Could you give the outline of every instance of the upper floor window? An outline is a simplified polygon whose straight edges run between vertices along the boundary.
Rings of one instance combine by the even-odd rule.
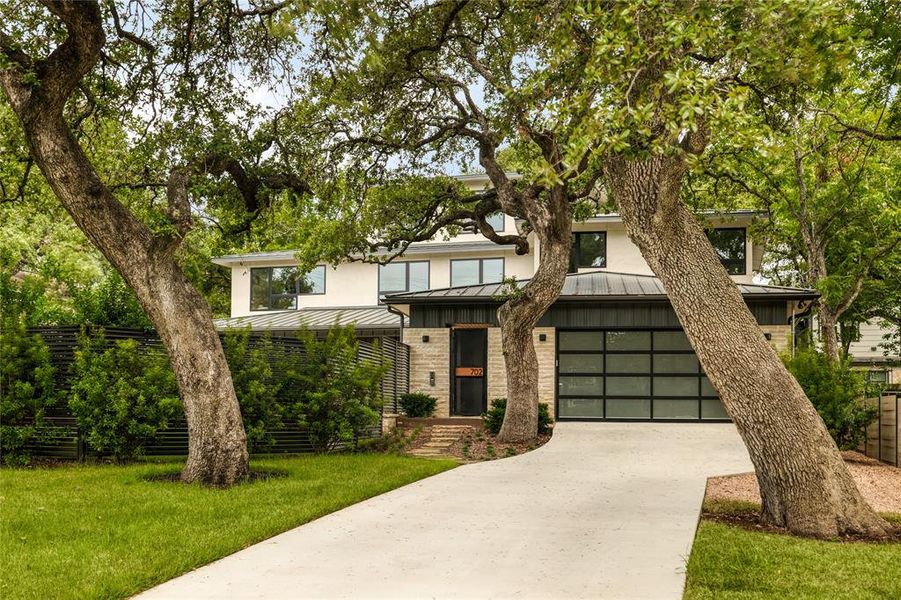
[[[486,216],[486,223],[496,232],[503,232],[505,228],[505,215],[501,211],[490,215]],[[464,227],[463,230],[472,233],[479,233],[478,227],[473,221],[473,223]]]
[[[606,267],[606,232],[601,231],[599,232],[579,232],[573,234],[573,242],[570,266],[570,272],[576,272],[580,268],[593,268]]]
[[[707,230],[708,238],[720,260],[730,275],[745,275],[747,251],[746,246],[746,228],[718,228]]]
[[[496,232],[500,232],[504,231],[505,225],[505,216],[503,212],[499,212],[488,216],[486,219],[487,224]]]
[[[481,258],[479,259],[464,259],[451,261],[451,287],[491,283],[497,283],[503,281],[504,275],[504,258]]]
[[[301,274],[296,267],[279,267],[251,268],[251,287],[250,310],[284,310],[297,308],[297,296],[303,294],[325,294],[325,266],[319,265],[306,274]]]
[[[416,261],[414,262],[396,262],[380,265],[379,270],[379,294],[402,292],[409,292],[425,290],[429,288],[429,261]]]

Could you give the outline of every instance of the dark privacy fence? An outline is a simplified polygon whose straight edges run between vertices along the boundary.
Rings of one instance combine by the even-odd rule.
[[[409,391],[409,347],[392,337],[359,337],[358,360],[385,360],[392,365],[381,382],[381,390],[386,401],[383,411],[387,413],[397,413],[399,397]],[[53,431],[52,436],[31,448],[32,455],[65,459],[82,459],[89,451],[79,433],[75,419],[64,402],[47,411],[47,420]],[[55,367],[59,388],[69,390],[70,369],[80,332],[79,327],[44,327],[30,329],[29,333],[38,333],[47,345],[51,361]],[[313,451],[307,431],[295,424],[286,423],[285,428],[270,431],[275,442],[262,448],[250,448],[251,452],[282,453],[300,453]],[[165,430],[158,433],[154,440],[145,446],[145,455],[152,456],[186,455],[188,448],[187,426],[182,420],[173,423]],[[116,328],[104,328],[105,342],[110,346],[119,340],[134,339],[143,348],[162,349],[162,343],[154,332]],[[304,355],[303,343],[294,337],[272,335],[270,341],[277,350]],[[274,375],[279,378],[279,351],[270,357]],[[370,432],[374,438],[381,434],[381,423]],[[251,345],[260,338],[259,333],[251,336]]]

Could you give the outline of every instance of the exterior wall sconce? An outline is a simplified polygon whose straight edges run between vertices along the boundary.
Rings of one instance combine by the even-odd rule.
[[[427,335],[423,335],[421,339],[422,342],[424,343],[428,343],[429,341],[429,336]]]
[[[429,385],[433,387],[434,387],[436,383],[435,378],[435,372],[430,370],[429,375]]]
[[[766,332],[765,331],[764,336],[766,340],[770,340],[772,339],[772,335],[770,332]]]
[[[539,341],[541,342],[545,342],[547,339],[547,335],[542,333],[543,334],[539,334]]]

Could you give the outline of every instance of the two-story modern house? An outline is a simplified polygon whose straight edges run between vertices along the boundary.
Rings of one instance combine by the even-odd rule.
[[[363,335],[399,336],[410,348],[410,390],[428,393],[439,398],[437,416],[476,416],[485,411],[489,400],[506,394],[505,369],[496,314],[505,277],[527,280],[537,268],[538,252],[533,239],[529,255],[517,256],[511,247],[497,245],[476,233],[464,233],[450,240],[413,244],[403,256],[386,265],[358,262],[318,266],[309,273],[299,274],[291,251],[217,257],[215,262],[232,270],[232,318],[218,322],[220,327],[249,326],[287,332],[301,327],[326,328],[337,322],[353,322]],[[541,401],[549,404],[556,419],[663,420],[726,420],[716,392],[703,373],[660,284],[627,235],[620,216],[608,213],[574,225],[574,245],[571,269],[561,295],[535,329]],[[763,251],[747,237],[747,228],[758,215],[750,211],[703,215],[711,241],[767,337],[778,350],[789,347],[792,318],[804,314],[817,294],[810,290],[753,284],[753,275],[759,269]],[[496,215],[496,229],[510,231],[519,225],[511,216]],[[462,178],[474,190],[488,185],[483,175]]]

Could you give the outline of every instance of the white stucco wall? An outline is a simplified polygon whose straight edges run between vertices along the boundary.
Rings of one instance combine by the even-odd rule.
[[[341,264],[336,267],[326,266],[325,294],[299,296],[298,308],[317,307],[374,306],[378,304],[378,264],[351,262]],[[490,251],[431,254],[416,254],[397,262],[420,261],[429,261],[429,288],[442,288],[450,286],[450,261],[457,259],[482,258],[504,258],[505,277],[528,278],[533,274],[534,264],[532,255],[517,256],[513,250],[505,250],[499,247]],[[239,265],[231,267],[231,317],[265,313],[270,311],[250,311],[250,269],[260,267],[289,266],[297,263],[293,261],[277,261],[250,265]]]

